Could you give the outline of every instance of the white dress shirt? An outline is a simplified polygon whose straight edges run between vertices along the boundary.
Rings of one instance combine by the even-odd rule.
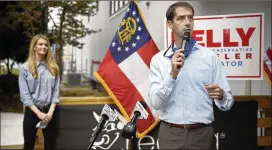
[[[214,121],[213,101],[220,110],[225,111],[229,110],[232,106],[234,102],[231,90],[226,77],[223,72],[223,69],[221,63],[216,54],[209,49],[194,43],[191,52],[185,60],[183,68],[182,67],[175,81],[170,75],[171,69],[171,56],[174,52],[175,46],[170,47],[166,50],[161,51],[154,56],[151,61],[149,79],[150,83],[149,96],[151,105],[154,109],[159,110],[159,119],[172,123],[181,124],[186,124],[203,123],[208,124]],[[224,91],[224,96],[223,100],[214,100],[210,98],[206,89],[205,88],[206,84],[218,84]]]

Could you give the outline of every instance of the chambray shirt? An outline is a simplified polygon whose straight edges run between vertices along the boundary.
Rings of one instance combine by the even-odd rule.
[[[34,104],[35,106],[39,107],[43,107],[50,106],[51,103],[59,103],[59,87],[60,81],[59,76],[55,77],[49,72],[49,69],[47,65],[43,62],[37,62],[37,67],[38,75],[37,79],[33,79],[31,72],[29,71],[27,63],[22,64],[20,67],[19,79],[20,97],[21,100],[25,106],[30,106]]]
[[[184,65],[181,69],[175,81],[170,75],[171,69],[171,58],[177,46],[174,43],[174,48],[170,47],[166,50],[162,50],[153,57],[150,64],[150,70],[149,79],[150,83],[149,96],[151,105],[154,109],[159,110],[159,119],[172,123],[181,124],[186,124],[203,123],[208,124],[214,121],[213,102],[220,110],[225,111],[230,110],[234,102],[231,90],[225,75],[224,75],[221,63],[214,52],[207,48],[201,46],[201,45],[193,43],[191,51],[189,55],[185,59]],[[223,100],[214,100],[209,97],[205,85],[207,84],[218,84],[224,91],[224,96]]]

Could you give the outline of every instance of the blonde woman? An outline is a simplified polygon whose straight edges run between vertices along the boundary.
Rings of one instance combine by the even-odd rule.
[[[26,109],[25,110],[23,123],[24,145],[24,150],[33,150],[34,148],[37,129],[36,125],[40,122],[45,125],[43,129],[44,140],[45,150],[55,150],[56,128],[56,104],[59,103],[59,86],[60,82],[59,73],[59,69],[55,61],[52,53],[50,47],[49,39],[44,35],[39,34],[33,37],[30,44],[28,59],[24,64],[20,66],[19,80],[20,98],[22,102]]]

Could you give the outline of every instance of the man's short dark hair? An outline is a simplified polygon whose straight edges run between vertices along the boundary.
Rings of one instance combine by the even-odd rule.
[[[168,21],[172,21],[174,17],[176,12],[175,11],[177,7],[182,7],[180,6],[185,7],[186,7],[191,9],[194,16],[194,9],[191,4],[190,4],[187,2],[177,2],[175,3],[170,6],[169,7],[166,13],[166,17]]]

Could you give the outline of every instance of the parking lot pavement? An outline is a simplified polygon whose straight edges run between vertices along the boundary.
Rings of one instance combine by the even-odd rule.
[[[10,145],[22,145],[23,143],[23,127],[22,129],[23,121],[23,114],[21,113],[4,112],[0,112],[1,122],[1,146]]]

